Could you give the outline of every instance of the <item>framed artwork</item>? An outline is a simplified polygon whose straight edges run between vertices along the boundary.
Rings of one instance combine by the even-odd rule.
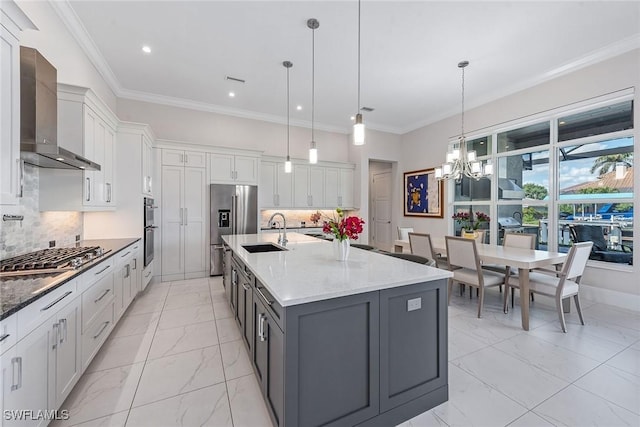
[[[408,172],[404,172],[404,216],[430,217],[435,218],[443,218],[443,181],[438,181],[435,177],[435,170],[432,168],[423,170]]]

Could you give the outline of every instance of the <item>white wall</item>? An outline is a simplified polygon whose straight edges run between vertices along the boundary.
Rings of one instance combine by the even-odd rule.
[[[263,155],[286,157],[286,125],[219,114],[125,99],[117,99],[117,115],[122,120],[150,124],[157,138],[206,145],[263,151]],[[344,162],[348,161],[347,144],[347,135],[338,133],[315,130],[315,136],[319,153],[319,160]],[[307,159],[311,137],[310,129],[292,126],[290,133],[290,154],[292,158]]]
[[[47,1],[16,1],[16,3],[38,28],[39,31],[31,30],[23,31],[19,44],[37,49],[57,70],[57,79],[59,83],[63,83],[90,88],[114,111],[116,106],[116,97],[107,84],[80,47],[52,7]]]
[[[534,87],[465,112],[465,128],[468,134],[478,130],[607,94],[629,88],[635,88],[635,152],[640,154],[640,93],[640,50],[635,50],[544,83]],[[460,117],[456,116],[433,124],[408,133],[402,136],[402,155],[400,161],[400,169],[406,171],[434,167],[441,163],[445,156],[448,141],[459,134]],[[589,288],[592,297],[603,298],[620,293],[634,295],[625,302],[624,297],[609,302],[640,310],[640,282],[637,278],[639,261],[636,256],[636,264],[631,271],[618,271],[610,269],[588,268],[582,282],[593,287]],[[436,236],[446,235],[450,208],[446,205],[443,219],[406,218],[404,222],[407,226],[412,226],[418,231],[430,233]],[[635,177],[635,190],[634,204],[640,207],[640,175]],[[634,236],[640,235],[640,220],[634,223]],[[634,241],[634,252],[640,251],[640,238]],[[394,205],[398,215],[402,215],[402,203]]]

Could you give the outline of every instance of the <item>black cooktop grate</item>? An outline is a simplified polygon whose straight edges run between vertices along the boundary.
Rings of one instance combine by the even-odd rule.
[[[56,248],[45,249],[21,255],[0,261],[0,272],[21,271],[25,271],[57,268],[69,263],[72,259],[83,256],[88,253],[94,252],[100,248],[99,246],[94,246],[90,247]]]

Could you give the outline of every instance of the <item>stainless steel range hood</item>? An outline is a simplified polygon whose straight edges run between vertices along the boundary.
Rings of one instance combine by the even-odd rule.
[[[87,170],[101,170],[100,165],[57,145],[57,71],[37,50],[25,47],[20,47],[21,111],[21,157],[25,163],[44,168]]]

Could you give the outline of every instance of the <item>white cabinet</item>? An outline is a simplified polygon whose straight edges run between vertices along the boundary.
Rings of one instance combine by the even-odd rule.
[[[147,136],[143,134],[142,137],[142,141],[141,145],[142,149],[142,191],[143,195],[151,197],[153,196],[153,164],[154,166],[153,157],[153,153],[152,142]]]
[[[118,121],[116,117],[108,108],[90,89],[62,84],[58,84],[58,145],[79,154],[101,165],[100,171],[86,171],[40,168],[40,192],[39,207],[41,211],[112,211],[116,209],[115,172],[117,155],[116,150],[116,129]]]
[[[162,166],[178,166],[200,168],[206,168],[206,154],[203,152],[189,151],[169,149],[162,149]]]
[[[162,166],[161,203],[162,221],[161,254],[161,270],[162,280],[178,280],[204,276],[206,271],[207,236],[206,229],[207,214],[206,173],[205,168],[178,166]],[[174,150],[163,150],[163,164],[165,159],[165,152]]]
[[[23,163],[20,159],[20,52],[19,39],[21,31],[25,29],[34,29],[35,26],[13,1],[3,1],[0,13],[0,107],[1,113],[0,118],[0,206],[17,206],[22,196],[22,185]]]
[[[284,162],[261,161],[261,167],[259,189],[259,204],[260,208],[289,207],[293,207],[293,173],[284,173]]]
[[[114,280],[115,310],[114,316],[116,324],[135,296],[137,292],[137,288],[133,289],[134,279],[132,279],[134,262],[134,257],[135,251],[132,245],[116,254]]]
[[[221,153],[210,153],[210,183],[257,184],[258,179],[258,157],[231,154]]]
[[[324,181],[325,171],[324,167],[319,166],[297,165],[293,165],[293,184],[294,206],[303,208],[306,207],[314,207],[321,208],[325,207],[324,192]]]
[[[325,203],[326,207],[331,208],[339,207],[344,208],[350,208],[354,207],[353,187],[354,185],[354,169],[326,167],[325,170],[325,179],[324,183],[325,193]]]
[[[59,311],[49,322],[51,329],[49,345],[49,366],[48,370],[49,388],[49,399],[48,409],[59,408],[69,394],[81,375],[81,334],[80,315],[81,297],[76,297],[69,305]]]

